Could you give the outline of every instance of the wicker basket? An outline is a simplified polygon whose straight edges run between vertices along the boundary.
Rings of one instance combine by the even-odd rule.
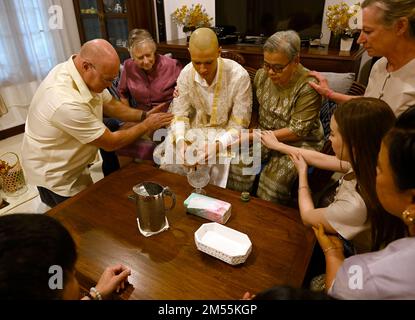
[[[16,196],[20,195],[28,190],[27,189],[25,180],[23,170],[20,164],[19,158],[17,154],[12,152],[8,152],[0,156],[0,159],[4,161],[9,165],[8,169],[3,171],[0,175],[1,182],[3,191],[7,196]]]

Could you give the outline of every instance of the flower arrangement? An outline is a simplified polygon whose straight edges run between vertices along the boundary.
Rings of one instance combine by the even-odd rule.
[[[172,17],[174,22],[178,25],[183,27],[183,32],[193,31],[197,28],[202,27],[211,27],[211,21],[214,19],[209,16],[206,11],[201,4],[193,4],[189,9],[187,5],[184,5],[180,8],[178,8],[173,12]]]
[[[358,14],[359,11],[361,10],[360,3],[350,6],[344,2],[333,5],[328,6],[327,18],[326,23],[329,30],[336,35],[339,35],[343,37],[352,37],[357,31],[357,29],[351,27],[350,23],[350,19]]]

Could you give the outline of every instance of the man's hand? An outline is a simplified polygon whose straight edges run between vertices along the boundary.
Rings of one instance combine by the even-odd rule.
[[[162,103],[152,108],[151,110],[147,111],[147,117],[153,114],[159,113],[166,112],[168,108],[168,103],[164,102],[166,103]]]
[[[173,115],[170,113],[157,113],[153,114],[150,114],[142,123],[146,125],[148,129],[147,131],[153,132],[154,131],[160,128],[165,127],[169,125],[173,119]]]

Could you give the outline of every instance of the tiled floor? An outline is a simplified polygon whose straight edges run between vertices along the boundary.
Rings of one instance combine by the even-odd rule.
[[[8,210],[7,207],[1,210],[0,211],[0,215],[4,214],[15,213],[45,213],[50,208],[41,202],[36,189],[34,186],[29,186],[28,191],[24,194],[18,197],[6,197],[2,192],[1,194],[7,201],[14,205],[19,204],[15,207]],[[7,152],[13,152],[17,154],[21,160],[21,152],[20,150],[23,137],[23,134],[22,134],[0,141],[0,156]],[[91,175],[94,182],[95,182],[103,178],[101,167],[101,161],[99,161],[91,167]],[[27,201],[28,197],[33,199]]]

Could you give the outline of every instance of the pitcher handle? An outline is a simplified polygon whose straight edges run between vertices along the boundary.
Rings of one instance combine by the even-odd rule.
[[[170,187],[165,187],[163,190],[163,195],[170,196],[172,199],[172,204],[170,208],[164,210],[167,211],[168,211],[172,210],[175,206],[176,202],[176,197],[174,193],[168,188]]]

